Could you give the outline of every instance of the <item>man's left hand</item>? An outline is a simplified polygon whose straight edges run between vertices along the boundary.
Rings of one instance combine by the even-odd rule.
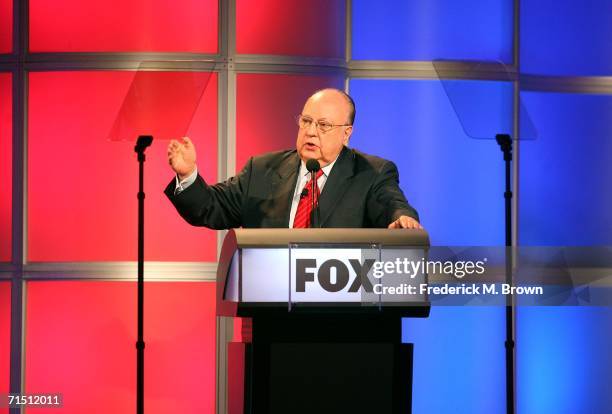
[[[410,229],[423,229],[419,222],[413,218],[405,215],[402,215],[396,220],[390,224],[389,224],[388,228],[391,229],[405,228]]]

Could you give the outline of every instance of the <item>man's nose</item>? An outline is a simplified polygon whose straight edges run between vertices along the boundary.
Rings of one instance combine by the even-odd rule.
[[[306,134],[310,136],[314,136],[318,135],[318,128],[315,122],[314,121],[310,123],[306,130]]]

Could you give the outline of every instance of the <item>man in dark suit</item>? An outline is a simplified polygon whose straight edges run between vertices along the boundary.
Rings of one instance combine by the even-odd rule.
[[[299,128],[295,150],[270,153],[251,158],[239,174],[222,183],[209,185],[197,174],[195,146],[188,138],[171,141],[168,147],[168,161],[176,175],[164,191],[183,218],[191,224],[218,229],[241,227],[307,227],[310,223],[310,211],[307,207],[312,204],[311,196],[318,200],[319,210],[318,227],[352,228],[357,227],[420,228],[417,211],[409,205],[399,185],[397,167],[391,162],[347,147],[353,128],[355,109],[353,100],[341,90],[325,89],[314,93],[307,101],[298,119]],[[313,187],[305,164],[310,158],[319,161],[322,173],[317,176],[315,192],[307,192]]]

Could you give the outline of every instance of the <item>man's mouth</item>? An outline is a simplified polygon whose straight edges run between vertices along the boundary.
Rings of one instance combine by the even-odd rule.
[[[319,147],[318,146],[312,143],[305,143],[304,146],[305,149],[310,150],[315,150]]]

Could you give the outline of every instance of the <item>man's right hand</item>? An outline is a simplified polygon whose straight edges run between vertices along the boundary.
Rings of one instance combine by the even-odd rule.
[[[180,180],[186,178],[194,172],[196,168],[196,153],[195,148],[191,140],[187,137],[183,137],[180,141],[176,140],[171,140],[168,146],[168,161],[172,169],[178,176]]]

